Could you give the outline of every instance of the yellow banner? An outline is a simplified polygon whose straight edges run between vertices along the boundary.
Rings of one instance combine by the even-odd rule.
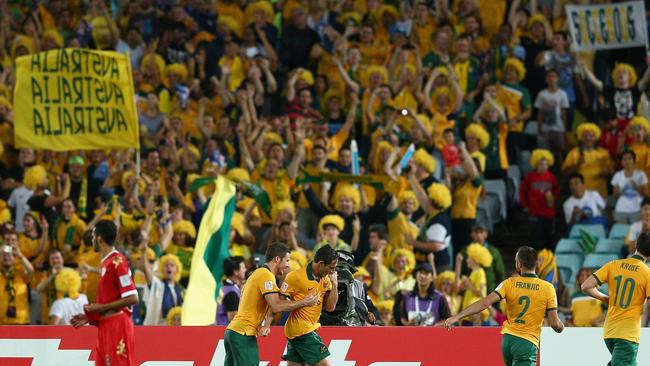
[[[16,85],[14,91],[14,118],[15,146],[20,147],[28,147],[58,151],[99,149],[108,148],[139,148],[139,129],[134,97],[132,75],[128,56],[113,52],[69,48],[53,50],[20,57],[16,60]]]

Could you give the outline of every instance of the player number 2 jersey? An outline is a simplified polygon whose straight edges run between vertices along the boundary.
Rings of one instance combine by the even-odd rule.
[[[97,299],[97,303],[102,304],[110,303],[132,295],[137,295],[137,290],[133,280],[127,259],[117,251],[113,250],[102,261],[99,285]],[[131,309],[125,307],[120,310],[130,315]]]
[[[604,339],[615,338],[624,339],[636,343],[640,342],[640,326],[645,300],[650,297],[650,270],[639,255],[628,258],[609,262],[593,274],[599,284],[608,284],[609,299],[608,310],[605,321],[604,334]]]
[[[508,334],[528,340],[539,348],[539,343],[541,328],[546,312],[557,309],[557,299],[554,287],[550,283],[540,279],[535,274],[525,274],[519,277],[512,277],[505,280],[493,291],[502,299],[505,299],[506,303],[508,319],[505,323],[501,332],[503,334]]]

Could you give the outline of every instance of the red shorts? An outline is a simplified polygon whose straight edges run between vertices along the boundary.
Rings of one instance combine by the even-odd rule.
[[[100,320],[98,326],[98,341],[96,361],[96,366],[134,366],[134,328],[130,316],[123,312],[109,316]]]

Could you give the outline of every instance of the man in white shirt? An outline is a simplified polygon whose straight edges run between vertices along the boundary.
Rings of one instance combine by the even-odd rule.
[[[566,221],[568,225],[581,224],[605,224],[605,219],[602,215],[602,211],[606,205],[604,200],[600,194],[596,191],[586,190],[584,186],[584,177],[580,174],[572,174],[569,180],[569,187],[571,192],[571,196],[564,203],[563,207]]]
[[[645,198],[641,204],[640,221],[636,222],[631,225],[628,233],[625,239],[625,243],[630,253],[634,253],[636,241],[640,234],[644,232],[650,231],[650,198]]]
[[[15,212],[15,231],[19,233],[23,233],[24,231],[23,221],[24,215],[28,212],[30,208],[27,202],[34,192],[30,190],[23,184],[13,190],[7,202],[8,206]]]
[[[84,312],[84,305],[88,304],[88,300],[85,294],[80,294],[81,284],[81,278],[79,274],[76,270],[69,268],[62,268],[58,273],[54,279],[56,291],[64,295],[64,297],[57,300],[52,304],[49,314],[49,325],[71,325],[70,319],[76,315]]]
[[[567,111],[569,107],[569,100],[567,94],[563,89],[559,88],[559,75],[557,70],[551,69],[546,72],[546,77],[547,87],[539,92],[535,100],[534,106],[538,109],[537,122],[538,135],[544,140],[550,150],[554,153],[556,161],[562,161],[564,150],[564,133],[566,129],[567,115]]]

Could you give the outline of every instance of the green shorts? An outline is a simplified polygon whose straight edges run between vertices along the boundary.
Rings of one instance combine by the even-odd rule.
[[[502,338],[502,353],[504,360],[506,366],[536,366],[538,348],[531,342],[522,338],[508,334],[504,334]]]
[[[608,366],[636,366],[636,358],[639,346],[638,344],[627,340],[615,338],[610,338],[604,340],[607,347],[612,357],[611,361],[608,364]]]
[[[224,366],[259,366],[259,356],[256,336],[248,336],[242,335],[232,330],[227,329],[224,336],[225,354],[226,352]]]
[[[287,350],[286,354],[282,356],[282,360],[311,365],[316,365],[316,364],[330,355],[330,353],[316,332],[314,331],[298,337],[288,340]]]

